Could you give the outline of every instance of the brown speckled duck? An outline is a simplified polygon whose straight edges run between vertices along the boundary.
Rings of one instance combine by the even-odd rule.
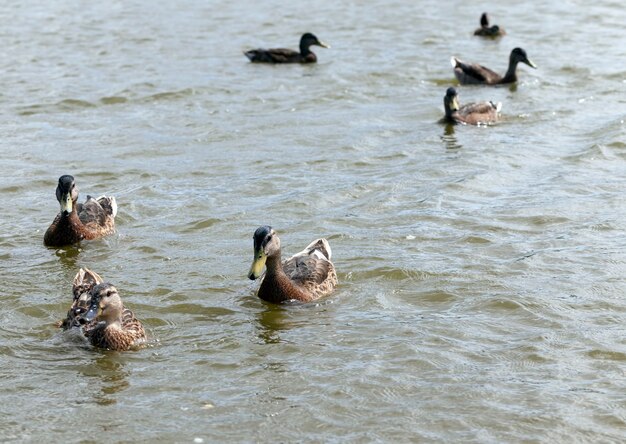
[[[85,335],[93,346],[100,348],[117,351],[124,351],[141,345],[146,342],[146,334],[140,321],[136,318],[131,310],[125,308],[117,290],[112,284],[103,283],[95,286],[92,290],[92,301],[90,309],[83,317],[85,322],[96,322],[84,330]]]
[[[62,209],[45,233],[44,238],[44,245],[56,247],[74,244],[84,240],[96,239],[112,233],[116,230],[114,219],[117,213],[117,205],[114,197],[103,196],[95,199],[88,195],[84,204],[78,204],[78,189],[72,175],[64,175],[59,178],[56,195]]]
[[[487,125],[495,123],[498,119],[498,114],[501,109],[501,103],[485,102],[472,103],[461,106],[459,105],[457,92],[455,88],[451,87],[447,89],[444,99],[445,116],[444,119],[447,123],[457,123],[475,125]]]
[[[90,270],[81,268],[74,279],[73,288],[74,299],[66,319],[59,324],[64,329],[79,327],[92,345],[99,348],[117,351],[123,351],[140,346],[146,342],[146,336],[145,331],[140,321],[136,319],[132,311],[124,307],[117,289],[111,284],[102,282],[102,278]]]
[[[320,41],[316,36],[311,33],[306,33],[302,35],[300,42],[300,52],[290,49],[281,48],[267,49],[255,49],[244,52],[251,62],[268,63],[315,63],[317,59],[316,55],[310,50],[310,46],[314,45],[329,48],[331,47],[325,43]]]
[[[254,245],[254,259],[248,277],[252,280],[261,277],[264,266],[266,266],[266,272],[258,291],[258,296],[263,300],[274,303],[280,303],[291,300],[297,300],[303,302],[309,302],[331,293],[337,285],[337,277],[334,266],[331,261],[331,251],[328,241],[322,238],[314,241],[301,252],[281,263],[281,251],[280,240],[273,229],[268,226],[261,226],[255,232],[253,237]]]
[[[487,68],[481,65],[466,63],[454,57],[451,58],[451,63],[456,77],[461,84],[479,84],[492,85],[512,83],[517,81],[516,70],[518,63],[522,62],[533,68],[538,68],[532,61],[528,59],[526,52],[521,48],[514,48],[510,54],[509,65],[506,74],[502,76]]]
[[[489,37],[500,37],[506,34],[505,30],[497,25],[490,26],[488,16],[486,12],[481,15],[480,22],[481,27],[474,31],[474,35],[478,36]]]

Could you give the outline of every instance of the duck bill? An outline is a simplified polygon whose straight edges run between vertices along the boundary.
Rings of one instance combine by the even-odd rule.
[[[317,45],[324,48],[330,49],[331,47],[330,45],[321,41],[319,41],[318,40]]]
[[[456,96],[454,96],[451,101],[450,103],[450,107],[452,111],[458,111],[460,107],[459,104],[458,100]]]
[[[263,269],[265,265],[267,256],[265,254],[262,250],[255,252],[254,259],[249,271],[248,276],[249,279],[254,280],[260,277],[262,273]]]
[[[83,315],[80,318],[80,323],[82,324],[86,324],[91,322],[95,319],[97,318],[100,313],[100,309],[98,305],[99,304],[92,304],[88,311]]]
[[[60,204],[61,206],[61,211],[67,214],[71,213],[73,208],[73,203],[71,193],[67,193],[62,196]]]
[[[524,62],[529,66],[535,69],[537,69],[537,65],[530,60],[531,59],[526,58],[526,60]]]

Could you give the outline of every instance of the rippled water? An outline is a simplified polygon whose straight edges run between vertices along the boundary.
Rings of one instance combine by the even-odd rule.
[[[626,430],[625,243],[626,130],[625,9],[620,1],[561,2],[540,6],[501,2],[489,9],[493,22],[507,28],[508,36],[493,42],[471,37],[483,8],[470,2],[319,2],[285,6],[280,2],[202,2],[191,0],[169,4],[133,1],[97,5],[82,1],[24,2],[2,10],[1,160],[0,275],[0,437],[17,441],[312,441],[550,442],[622,441]],[[260,224],[271,224],[280,234],[285,254],[295,253],[320,234],[330,239],[340,282],[337,293],[313,305],[272,306],[257,299],[246,273],[252,258],[252,233]],[[91,349],[76,336],[53,328],[70,304],[71,279],[81,265],[91,268],[113,283],[150,332],[152,348],[116,354]],[[441,126],[443,95],[454,79],[448,60],[451,54],[504,71],[511,48],[521,45],[540,69],[519,68],[519,84],[507,88],[459,87],[460,101],[502,100],[504,122],[488,128]],[[53,194],[60,174],[73,174],[83,195],[113,194],[119,203],[118,235],[72,248],[48,249],[42,245],[43,233],[59,208]],[[313,31],[333,49],[317,49],[319,64],[312,66],[264,66],[248,64],[241,50],[262,46],[295,46],[303,31]]]

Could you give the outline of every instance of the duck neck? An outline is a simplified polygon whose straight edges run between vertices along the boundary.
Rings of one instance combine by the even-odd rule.
[[[282,265],[281,255],[279,251],[277,254],[267,257],[266,262],[266,276],[272,276],[285,275]]]
[[[258,296],[263,300],[274,303],[281,303],[293,299],[305,300],[301,290],[297,287],[285,273],[282,265],[280,253],[266,259],[266,274],[259,289]]]
[[[69,233],[70,237],[78,237],[74,240],[80,240],[83,238],[82,231],[84,226],[77,213],[76,205],[74,205],[71,212],[68,214],[61,211],[58,227],[58,229]]]
[[[450,106],[447,100],[444,100],[444,103],[445,117],[449,120],[453,119],[453,113],[455,112]]]
[[[304,57],[305,57],[311,53],[310,46],[308,43],[304,42],[300,42],[300,54]]]
[[[518,61],[511,58],[509,62],[509,65],[506,73],[504,77],[502,78],[501,83],[509,83],[517,81],[516,73],[516,69],[518,62]]]
[[[110,334],[111,333],[115,331],[119,331],[123,330],[122,326],[121,319],[116,319],[112,321],[107,321],[105,327],[104,326],[105,332],[106,332]]]

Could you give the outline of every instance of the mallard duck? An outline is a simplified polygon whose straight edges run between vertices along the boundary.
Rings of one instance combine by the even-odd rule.
[[[314,241],[307,246],[304,250],[281,263],[281,249],[280,240],[273,229],[268,226],[261,226],[255,232],[253,237],[254,249],[254,259],[248,275],[251,280],[261,277],[264,265],[266,268],[266,272],[258,291],[258,296],[263,300],[274,303],[279,303],[291,300],[309,302],[331,293],[337,284],[337,277],[334,266],[331,261],[331,250],[328,241],[322,238]]]
[[[444,101],[445,115],[444,120],[450,123],[458,123],[476,125],[485,125],[495,123],[498,119],[498,114],[501,109],[501,103],[485,102],[472,103],[460,106],[457,98],[458,96],[456,89],[452,87],[448,88],[444,97]]]
[[[114,286],[108,283],[102,283],[95,286],[91,291],[91,305],[87,313],[80,317],[87,327],[82,330],[91,344],[96,347],[116,351],[124,351],[144,344],[147,339],[144,329],[140,321],[136,318],[131,310],[125,308],[117,290]]]
[[[302,35],[300,42],[300,52],[290,49],[279,48],[269,49],[255,49],[244,52],[251,62],[270,63],[315,63],[317,59],[316,55],[310,50],[310,46],[315,45],[327,48],[331,47],[325,43],[321,42],[313,33],[306,33]]]
[[[72,290],[73,296],[73,301],[65,319],[57,324],[65,330],[75,327],[84,327],[85,323],[82,317],[88,311],[91,306],[92,298],[92,289],[97,285],[103,283],[103,279],[96,273],[86,268],[81,268],[74,278]]]
[[[454,57],[451,58],[451,63],[453,67],[455,75],[461,84],[485,84],[490,85],[511,83],[517,81],[516,70],[517,64],[520,62],[524,63],[533,68],[538,68],[533,62],[529,60],[524,50],[520,48],[514,48],[510,54],[509,65],[506,74],[502,76],[487,68],[481,65],[475,64],[468,64]]]
[[[73,302],[65,320],[57,324],[65,330],[76,327],[81,328],[82,332],[93,346],[110,350],[123,351],[142,344],[146,341],[146,335],[141,322],[136,319],[132,311],[124,307],[118,292],[114,286],[108,283],[104,283],[102,278],[96,273],[86,268],[81,268],[75,277],[73,283]]]
[[[96,199],[88,195],[84,204],[77,203],[78,197],[78,190],[73,175],[64,175],[59,178],[56,195],[62,209],[45,233],[44,238],[44,245],[56,247],[74,244],[82,240],[89,240],[99,238],[114,232],[115,228],[114,219],[117,213],[117,205],[114,197],[102,196]]]
[[[506,34],[505,30],[497,25],[490,26],[488,16],[486,12],[481,15],[480,22],[481,27],[475,30],[474,35],[478,36],[491,37],[498,37],[502,36]]]

